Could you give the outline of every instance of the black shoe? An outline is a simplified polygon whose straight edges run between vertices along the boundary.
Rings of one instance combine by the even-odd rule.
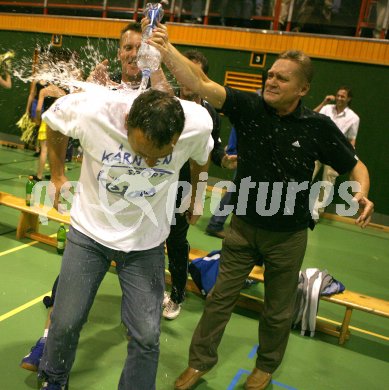
[[[41,152],[39,151],[40,152],[35,152],[33,155],[33,157],[39,157]]]
[[[39,179],[36,175],[32,175],[33,181],[38,182],[42,181],[42,179]]]

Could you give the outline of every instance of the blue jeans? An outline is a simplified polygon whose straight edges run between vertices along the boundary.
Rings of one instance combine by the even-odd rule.
[[[97,291],[110,265],[111,260],[115,260],[122,293],[122,320],[126,327],[131,338],[128,344],[128,353],[118,386],[119,390],[154,390],[159,354],[160,321],[164,287],[164,250],[163,243],[152,249],[126,253],[105,247],[75,229],[70,227],[60,273],[54,308],[51,318],[51,324],[42,360],[39,367],[40,375],[50,382],[65,384],[74,361],[81,328],[86,321]]]

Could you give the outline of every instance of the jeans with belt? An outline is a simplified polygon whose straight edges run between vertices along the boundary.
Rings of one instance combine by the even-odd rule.
[[[116,263],[116,268],[122,292],[122,321],[127,328],[130,339],[128,346],[128,353],[118,386],[119,390],[154,390],[159,354],[160,321],[164,287],[164,250],[163,243],[151,249],[126,253],[105,247],[75,229],[70,227],[62,263],[54,308],[51,317],[51,324],[39,370],[41,376],[51,383],[65,384],[74,361],[81,328],[87,320],[88,315],[98,289],[113,259]]]

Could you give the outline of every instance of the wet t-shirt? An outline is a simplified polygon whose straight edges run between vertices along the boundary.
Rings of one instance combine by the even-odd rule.
[[[179,171],[185,162],[192,159],[202,166],[206,163],[213,144],[211,135],[212,121],[206,109],[196,103],[180,100],[185,114],[185,127],[171,154],[159,159],[154,167],[149,167],[142,156],[136,154],[127,140],[126,117],[134,100],[140,94],[136,91],[112,91],[95,89],[97,91],[71,94],[58,99],[42,117],[52,129],[79,140],[84,152],[78,188],[74,197],[70,213],[72,226],[89,237],[107,247],[125,252],[150,249],[165,241],[169,233],[171,219],[174,211]]]

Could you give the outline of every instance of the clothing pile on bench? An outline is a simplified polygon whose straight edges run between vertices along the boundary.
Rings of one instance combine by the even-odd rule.
[[[326,269],[322,271],[317,268],[309,268],[304,271],[300,271],[298,288],[295,307],[294,316],[292,327],[295,328],[301,327],[301,334],[305,335],[307,331],[312,338],[314,336],[316,325],[316,318],[321,294],[322,295],[330,295],[342,292],[345,290],[345,286],[330,275]]]

